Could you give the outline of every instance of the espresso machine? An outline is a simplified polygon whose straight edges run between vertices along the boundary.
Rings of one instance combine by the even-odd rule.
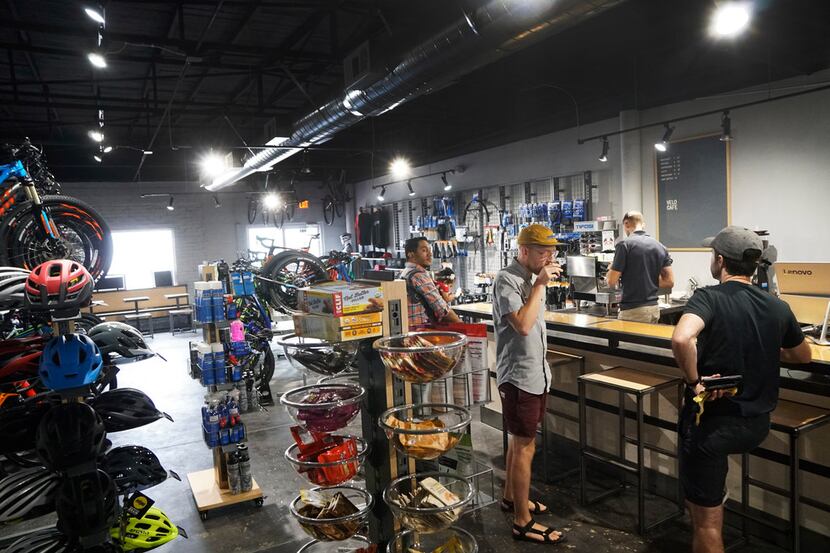
[[[621,300],[621,291],[607,286],[603,277],[608,271],[608,263],[598,261],[595,256],[568,256],[566,262],[566,268],[573,292],[573,298],[578,312],[581,310],[581,302],[585,301],[604,306],[606,316],[610,316],[614,308],[618,307]]]

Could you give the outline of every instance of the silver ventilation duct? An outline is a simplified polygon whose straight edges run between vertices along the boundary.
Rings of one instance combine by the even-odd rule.
[[[243,167],[233,169],[216,178],[206,188],[211,191],[220,190],[258,171],[264,171],[308,146],[320,144],[367,117],[380,115],[427,92],[441,88],[482,66],[581,22],[623,2],[625,0],[493,0],[475,11],[465,14],[456,22],[409,52],[386,76],[362,90],[354,88],[308,114],[295,123],[292,135],[281,143],[261,151],[246,161]]]

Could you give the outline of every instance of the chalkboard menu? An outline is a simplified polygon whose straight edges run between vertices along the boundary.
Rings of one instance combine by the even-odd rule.
[[[719,135],[671,143],[666,152],[657,152],[656,159],[658,238],[668,249],[700,249],[702,239],[715,234],[730,223],[729,144],[719,140]]]

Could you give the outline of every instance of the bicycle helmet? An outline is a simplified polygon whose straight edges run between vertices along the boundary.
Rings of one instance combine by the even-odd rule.
[[[151,399],[140,390],[128,388],[120,388],[105,392],[90,401],[90,404],[101,417],[108,432],[117,432],[137,428],[151,423],[161,418],[166,418],[172,422],[173,418],[169,415],[158,410]]]
[[[22,537],[3,550],[3,553],[72,553],[80,550],[74,542],[68,537],[55,528],[46,528],[48,529],[39,530]]]
[[[25,284],[30,272],[25,269],[14,267],[0,267],[0,306],[5,309],[23,305],[24,299]]]
[[[91,298],[93,287],[93,280],[89,272],[81,263],[70,260],[49,260],[32,269],[25,286],[25,305],[31,309],[50,310],[67,310],[76,309],[88,305]]]
[[[103,364],[102,356],[96,344],[87,336],[80,334],[69,334],[52,338],[45,347],[40,362],[39,374],[44,385],[49,388],[56,391],[78,388],[92,384],[99,378]]]
[[[103,542],[116,517],[116,493],[113,481],[106,473],[100,470],[95,471],[64,479],[57,491],[56,502],[56,509],[58,516],[58,529],[68,536],[82,538],[100,534]]]
[[[92,327],[86,334],[98,345],[102,355],[115,354],[124,358],[129,358],[137,361],[149,358],[156,354],[147,346],[142,335],[136,328],[121,322],[103,322]]]
[[[41,394],[17,404],[11,404],[0,409],[0,452],[16,452],[28,450],[35,448],[37,431],[41,422],[45,415],[61,398],[48,394]]]
[[[128,518],[122,535],[121,526],[117,524],[111,528],[110,534],[116,543],[120,543],[123,551],[129,551],[154,548],[174,540],[179,534],[179,530],[162,511],[154,507],[150,507],[145,515],[140,518]]]
[[[45,465],[53,470],[65,470],[90,462],[94,463],[104,448],[106,434],[104,424],[99,415],[86,403],[66,403],[52,407],[43,417],[37,430],[36,439],[36,448]]]
[[[53,504],[53,493],[59,482],[59,478],[57,474],[43,467],[37,467],[18,471],[0,480],[0,522],[5,522],[23,517],[35,508]]]
[[[163,482],[170,476],[180,480],[176,473],[165,470],[155,454],[150,450],[143,446],[129,445],[115,448],[107,452],[101,464],[102,469],[110,475],[114,481],[119,494],[123,495],[147,489]]]

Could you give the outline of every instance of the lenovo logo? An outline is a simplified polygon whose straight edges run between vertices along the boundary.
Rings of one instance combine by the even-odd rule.
[[[810,270],[801,270],[789,269],[785,269],[783,272],[788,275],[793,275],[810,276],[814,273]]]

